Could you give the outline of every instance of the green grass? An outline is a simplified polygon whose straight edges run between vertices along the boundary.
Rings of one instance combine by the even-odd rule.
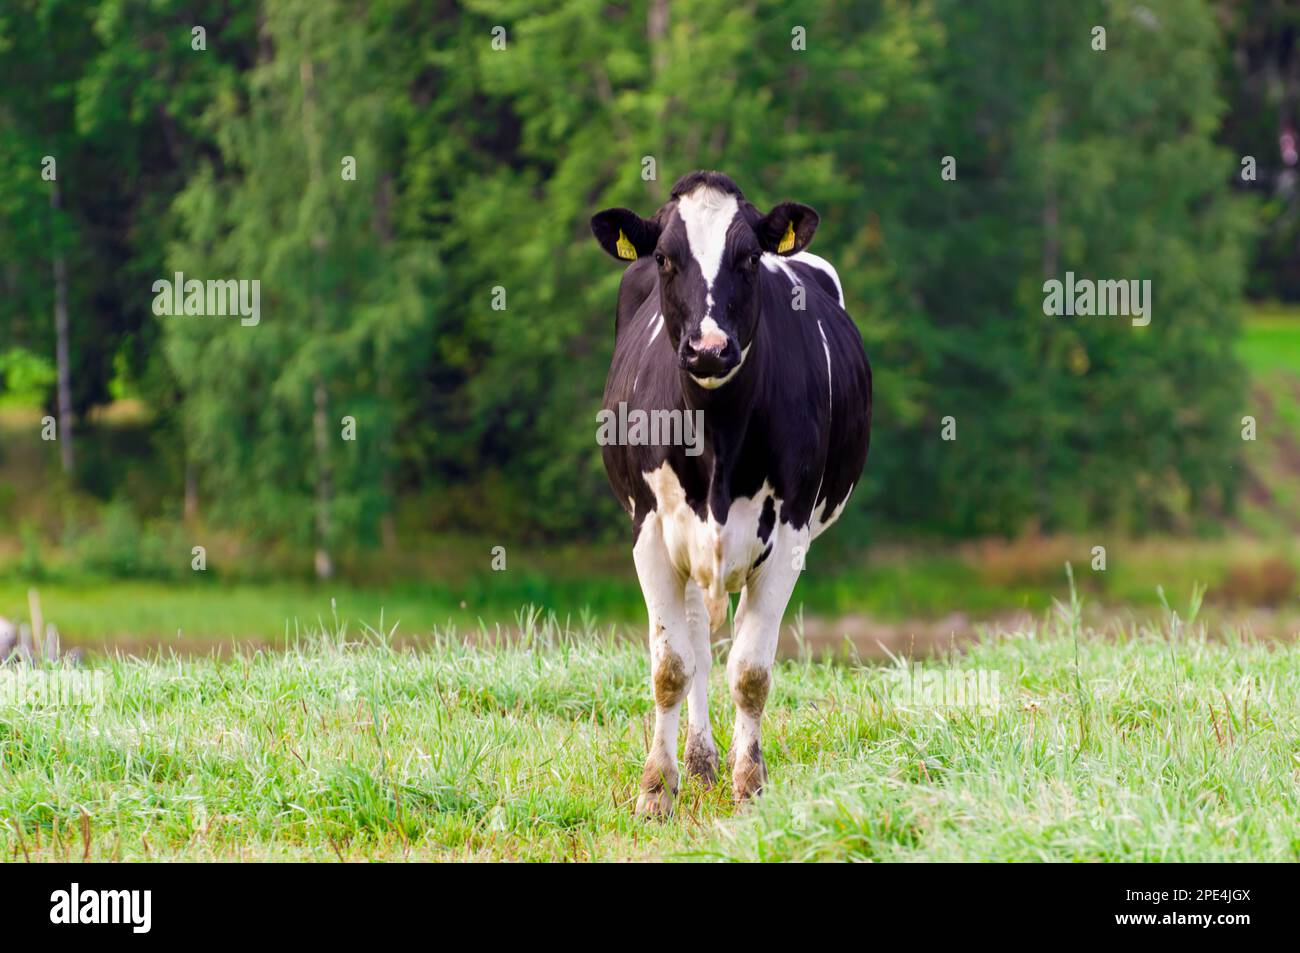
[[[381,610],[406,632],[423,633],[447,624],[474,625],[480,620],[508,622],[520,604],[531,604],[560,613],[566,606],[617,623],[644,623],[644,602],[632,571],[630,552],[617,555],[625,571],[617,572],[618,562],[611,562],[580,580],[538,570],[474,574],[456,582],[402,583],[386,587],[286,582],[232,583],[68,577],[46,582],[0,577],[0,616],[14,619],[27,617],[27,591],[34,586],[39,590],[46,618],[56,622],[67,643],[85,646],[207,643],[234,640],[268,643],[280,640],[297,620],[315,621],[333,598],[340,613],[351,618],[377,618]],[[1050,604],[1050,592],[1063,587],[1059,563],[1052,564],[1052,583],[1046,588],[1023,584],[983,585],[977,571],[954,558],[919,555],[906,560],[840,568],[824,574],[811,570],[795,596],[810,614],[870,613],[873,617],[892,620],[937,615],[958,604],[973,615],[1017,608],[1040,609]]]
[[[345,859],[1136,860],[1295,860],[1300,858],[1300,676],[1295,645],[1253,643],[1172,620],[1162,628],[1096,634],[1065,611],[1026,632],[992,632],[966,655],[926,663],[927,672],[995,672],[1001,700],[988,711],[909,704],[890,692],[889,667],[839,660],[779,662],[763,731],[770,789],[758,802],[737,810],[726,797],[727,779],[710,793],[688,783],[673,820],[643,823],[631,815],[651,718],[644,648],[593,630],[524,620],[522,638],[510,644],[443,633],[416,650],[395,648],[389,635],[315,634],[287,651],[202,659],[100,660],[107,691],[98,710],[0,705],[0,855],[8,859]],[[724,750],[729,741],[730,710],[720,665],[710,680],[715,732]]]
[[[604,592],[598,583],[568,585],[556,580],[520,575],[502,582],[500,590],[484,589],[484,580],[472,580],[458,586],[435,583],[374,587],[286,582],[211,584],[141,580],[75,580],[31,583],[16,579],[0,579],[0,617],[27,619],[27,592],[33,585],[39,592],[45,618],[57,624],[64,643],[94,650],[120,645],[136,650],[153,645],[189,648],[230,641],[279,644],[299,627],[299,620],[309,626],[330,613],[331,600],[346,618],[384,618],[400,625],[403,633],[424,634],[445,625],[474,626],[480,618],[508,622],[519,604],[563,605],[566,593],[579,613],[629,603],[620,611],[602,612],[602,616],[625,620],[645,612],[638,590]]]
[[[1264,375],[1274,371],[1285,371],[1294,376],[1300,366],[1300,307],[1275,303],[1258,303],[1250,306],[1236,352],[1253,376]]]
[[[1300,509],[1300,330],[1300,306],[1262,303],[1250,307],[1236,351],[1250,373],[1252,387],[1243,412],[1257,418],[1258,434],[1256,442],[1244,444],[1244,459],[1251,477],[1239,516],[1244,527],[1261,538],[1278,538],[1294,534]]]

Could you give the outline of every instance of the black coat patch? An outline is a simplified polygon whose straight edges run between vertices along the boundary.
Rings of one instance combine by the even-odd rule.
[[[775,506],[772,497],[768,497],[765,501],[758,523],[757,530],[758,536],[766,543],[769,539],[773,528],[775,524]]]

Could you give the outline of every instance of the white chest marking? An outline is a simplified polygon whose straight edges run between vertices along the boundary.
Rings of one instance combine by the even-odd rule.
[[[678,571],[692,580],[705,592],[706,597],[720,598],[727,592],[738,592],[744,585],[754,563],[782,530],[779,519],[775,519],[767,541],[758,537],[758,527],[767,499],[772,498],[775,512],[779,514],[782,505],[767,482],[754,496],[733,499],[725,524],[718,523],[711,512],[702,520],[687,502],[684,488],[667,462],[642,474],[656,501],[655,511],[660,521],[668,557]]]

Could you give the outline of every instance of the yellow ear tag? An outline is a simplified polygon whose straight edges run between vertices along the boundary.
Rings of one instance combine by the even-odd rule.
[[[788,223],[787,228],[777,248],[778,253],[783,254],[793,249],[796,241],[792,223]]]
[[[619,257],[628,260],[636,260],[638,256],[634,246],[626,237],[620,228],[616,245],[616,250]]]

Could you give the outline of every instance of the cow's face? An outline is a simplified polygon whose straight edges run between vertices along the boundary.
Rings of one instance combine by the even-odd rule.
[[[763,254],[793,255],[808,245],[819,220],[812,208],[792,202],[781,203],[765,216],[748,203],[730,180],[716,173],[694,173],[677,183],[671,200],[649,221],[626,209],[608,209],[592,218],[592,230],[600,244],[614,257],[630,260],[652,255],[658,271],[660,305],[665,327],[681,367],[698,386],[711,390],[725,385],[739,372],[752,343],[759,315],[759,275]]]

